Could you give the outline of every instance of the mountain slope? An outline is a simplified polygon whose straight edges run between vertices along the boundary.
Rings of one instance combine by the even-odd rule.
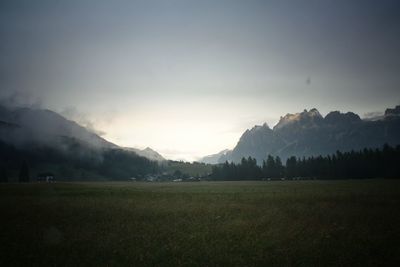
[[[17,147],[44,146],[55,148],[64,151],[69,147],[71,140],[95,150],[114,149],[123,149],[137,154],[150,160],[161,161],[165,160],[159,153],[149,148],[142,150],[134,148],[122,148],[108,141],[78,124],[74,121],[68,120],[55,112],[48,110],[21,108],[10,109],[0,106],[0,141],[13,145]]]
[[[126,150],[104,139],[72,121],[68,120],[56,113],[48,110],[20,109],[9,109],[0,107],[0,168],[3,172],[7,172],[15,182],[22,162],[27,162],[31,170],[31,178],[42,172],[53,172],[59,180],[97,180],[102,179],[125,180],[132,177],[141,178],[148,174],[160,172],[159,163],[153,160],[158,155],[155,151],[148,149],[142,150]],[[147,158],[152,156],[152,161]]]
[[[118,146],[102,138],[96,134],[89,131],[85,128],[72,121],[66,119],[60,115],[50,110],[45,110],[24,108],[14,109],[11,110],[0,106],[0,121],[2,122],[0,125],[0,140],[10,143],[19,147],[29,145],[45,145],[60,148],[64,145],[63,143],[64,137],[75,139],[93,148],[101,149],[108,148],[117,148]],[[15,126],[13,127],[5,126],[8,124]]]

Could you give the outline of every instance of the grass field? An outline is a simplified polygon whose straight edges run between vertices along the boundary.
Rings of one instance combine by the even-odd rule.
[[[0,184],[0,266],[236,266],[400,266],[400,180],[358,180],[354,181],[309,181],[241,182],[157,183],[68,183],[46,184]]]

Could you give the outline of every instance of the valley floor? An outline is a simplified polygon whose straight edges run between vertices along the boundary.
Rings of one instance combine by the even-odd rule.
[[[187,183],[66,183],[44,184],[0,184],[0,266],[192,266],[400,266],[400,180],[351,180],[345,181],[287,181],[265,182],[209,182]]]

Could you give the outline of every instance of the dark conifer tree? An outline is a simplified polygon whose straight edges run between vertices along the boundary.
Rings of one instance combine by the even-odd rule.
[[[265,165],[263,169],[263,174],[265,177],[266,178],[275,178],[275,161],[272,155],[268,155],[267,158],[266,162],[265,160]]]
[[[275,177],[280,178],[282,178],[284,175],[284,168],[282,164],[282,162],[279,156],[278,155],[275,159],[275,167],[274,174],[275,172]]]
[[[286,162],[286,177],[289,178],[294,178],[296,176],[297,168],[297,161],[296,157],[292,156],[293,157],[288,158]]]

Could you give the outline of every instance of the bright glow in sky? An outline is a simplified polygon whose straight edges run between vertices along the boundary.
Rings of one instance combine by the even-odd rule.
[[[13,0],[0,2],[0,96],[6,97],[13,96],[26,104],[40,102],[39,106],[57,111],[70,118],[104,133],[103,137],[119,145],[143,148],[149,146],[168,158],[190,160],[228,148],[233,148],[241,134],[248,128],[266,122],[272,127],[282,115],[316,107],[323,115],[332,110],[353,111],[362,114],[382,110],[400,103],[400,65],[400,2],[395,0],[367,1],[334,0],[252,1],[219,0],[207,1],[176,0],[120,1],[53,1],[41,0],[35,1]]]

